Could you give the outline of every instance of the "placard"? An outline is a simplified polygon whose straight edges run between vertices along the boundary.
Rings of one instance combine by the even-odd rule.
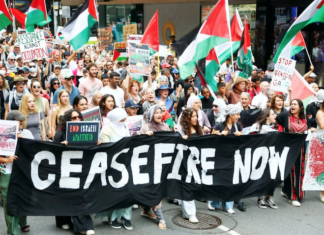
[[[314,132],[309,134],[309,139],[310,141],[308,147],[308,156],[306,168],[305,175],[303,183],[303,189],[304,191],[308,190],[317,191],[324,191],[324,131],[316,131]]]
[[[137,24],[132,24],[128,25],[124,25],[123,28],[123,36],[124,42],[127,42],[127,36],[131,34],[132,35],[136,35],[137,33]]]
[[[86,110],[81,112],[81,113],[83,117],[84,121],[99,121],[101,124],[101,115],[99,106],[96,106],[96,107],[89,109]]]
[[[113,58],[114,62],[115,60],[120,61],[127,60],[128,55],[126,51],[127,44],[124,42],[120,42],[118,43],[114,43],[114,50]]]
[[[143,115],[138,115],[134,116],[128,116],[125,122],[126,127],[129,129],[130,136],[137,135],[141,134],[140,133],[140,130],[143,124]]]
[[[20,34],[18,34],[18,42],[20,46],[21,55],[24,62],[27,61],[35,60],[38,58],[48,58],[48,53],[45,39],[44,34],[42,30],[39,31],[30,33]]]
[[[4,156],[8,156],[15,155],[16,148],[17,144],[17,134],[19,126],[19,122],[15,121],[10,121],[0,120],[0,155]]]
[[[54,43],[50,41],[46,41],[47,52],[48,54],[48,58],[53,59],[53,55]]]
[[[98,31],[98,42],[101,50],[108,50],[109,43],[110,44],[114,43],[113,42],[112,28],[110,27],[107,27],[103,28],[99,28]]]
[[[296,64],[296,60],[288,59],[283,57],[279,57],[278,61],[275,65],[275,69],[273,75],[270,87],[271,90],[287,93],[292,81],[295,69]]]
[[[130,73],[135,74],[147,76],[151,75],[150,74],[150,57],[149,46],[145,44],[128,43],[129,53],[129,67]]]
[[[97,143],[99,139],[99,135],[100,125],[99,121],[83,121],[79,122],[67,122],[67,127],[66,132],[67,136],[66,141],[67,139],[68,144],[86,144]]]

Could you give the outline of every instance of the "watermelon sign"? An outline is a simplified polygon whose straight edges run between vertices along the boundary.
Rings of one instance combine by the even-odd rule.
[[[309,152],[303,185],[303,189],[304,191],[308,190],[317,191],[324,191],[324,131],[317,131],[315,132],[310,134]]]

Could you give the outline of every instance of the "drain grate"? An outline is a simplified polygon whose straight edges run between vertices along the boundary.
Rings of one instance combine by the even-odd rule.
[[[216,228],[221,225],[221,220],[217,217],[209,214],[201,213],[196,213],[196,216],[199,221],[200,222],[195,224],[190,222],[189,221],[189,220],[183,218],[181,213],[173,217],[172,220],[172,221],[174,224],[184,228],[196,230],[200,230],[211,229]]]

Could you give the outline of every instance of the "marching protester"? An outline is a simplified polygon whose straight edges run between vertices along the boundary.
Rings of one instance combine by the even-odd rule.
[[[201,93],[203,97],[204,98],[201,98],[202,109],[211,109],[213,104],[213,100],[210,98],[211,96],[208,88],[206,87],[202,87],[201,89]]]
[[[286,197],[293,206],[300,207],[301,205],[301,200],[304,199],[304,191],[302,191],[302,187],[304,175],[305,157],[305,149],[306,148],[302,147],[301,151],[291,171],[289,176],[285,179],[283,188],[281,193],[283,197]],[[284,132],[304,134],[307,129],[307,123],[306,118],[304,112],[304,106],[301,100],[297,99],[293,99],[290,104],[290,108],[289,112],[280,113],[277,117],[277,121],[280,126],[278,129]]]
[[[3,77],[5,76],[0,75],[0,120],[4,120],[8,111],[8,103],[5,102],[9,96],[10,90],[9,92],[9,87],[5,78]]]
[[[15,76],[14,81],[11,83],[14,84],[14,87],[12,91],[10,91],[10,93],[5,102],[8,104],[9,111],[15,110],[19,110],[19,109],[23,95],[29,93],[27,87],[26,89],[27,80],[20,76]]]
[[[323,101],[321,107],[318,111],[316,115],[316,119],[318,126],[317,124],[317,129],[322,130],[324,130],[324,103]],[[322,191],[320,195],[320,201],[323,202],[324,202],[324,191]],[[324,97],[323,98],[324,100]]]
[[[0,168],[0,191],[2,198],[3,207],[6,225],[7,225],[7,234],[14,235],[19,235],[18,224],[23,232],[29,232],[31,226],[27,224],[27,216],[12,216],[8,214],[7,209],[7,197],[9,184],[12,171],[13,162],[18,159],[19,156],[13,155],[11,156],[0,156],[0,163],[4,168]],[[19,138],[34,139],[32,133],[28,130],[24,128],[24,122],[27,117],[16,110],[8,112],[6,120],[15,121],[19,122],[19,131],[16,136]]]
[[[75,97],[73,101],[73,105],[72,103],[73,108],[79,110],[81,112],[88,109],[88,101],[87,97],[86,97],[82,95],[79,95]]]
[[[125,102],[125,96],[124,91],[123,89],[119,87],[120,76],[118,73],[114,72],[113,71],[110,75],[109,81],[109,85],[102,88],[100,91],[103,94],[101,95],[109,94],[113,95],[115,100],[116,104],[117,107],[121,108],[124,106]]]
[[[109,121],[107,117],[108,113],[114,109],[116,108],[115,100],[113,95],[107,94],[105,95],[103,95],[99,103],[99,105],[101,116],[102,125],[104,126],[107,125],[108,121]]]
[[[82,216],[72,216],[72,221],[70,216],[56,216],[55,218],[57,227],[66,230],[70,229],[72,226],[75,233],[79,233],[89,235],[95,234],[93,226],[93,222],[90,215],[84,215]],[[54,142],[59,143],[66,145],[68,145],[68,143],[66,139],[66,130],[67,122],[83,121],[83,117],[80,111],[76,109],[71,109],[67,111],[66,111],[62,117],[59,124],[59,129],[55,134],[54,138]]]
[[[246,91],[246,89],[249,85],[249,80],[246,79],[241,77],[237,77],[234,83],[233,88],[234,89],[230,90],[232,84],[235,76],[235,73],[233,73],[232,72],[231,79],[227,84],[225,88],[225,94],[228,100],[228,104],[237,104],[240,100],[241,93]]]
[[[104,143],[116,142],[125,137],[129,136],[129,131],[126,127],[124,123],[127,117],[127,114],[125,110],[121,108],[116,108],[108,113],[107,117],[110,121],[102,128],[100,135],[101,142]],[[108,217],[110,226],[115,229],[120,229],[121,225],[118,219],[122,220],[123,225],[126,230],[133,230],[133,227],[131,223],[132,213],[132,206],[129,207],[115,210],[106,211],[96,214],[95,218],[104,219],[102,218]]]
[[[275,96],[271,98],[270,105],[270,107],[276,115],[280,114],[281,113],[287,112],[287,111],[284,107],[284,103],[285,101],[283,96],[281,95],[275,95]]]
[[[148,111],[148,113],[147,124],[146,124],[141,127],[140,134],[146,134],[150,136],[154,135],[154,132],[159,131],[170,131],[170,129],[168,125],[162,121],[162,109],[161,107],[157,105],[152,105]],[[162,211],[161,206],[162,208],[162,201],[158,204],[160,205],[152,206],[152,207],[154,214],[151,211],[151,207],[149,206],[144,206],[141,214],[142,216],[154,219],[158,219],[159,221],[159,225],[158,225],[160,229],[165,230],[166,228],[166,224]]]

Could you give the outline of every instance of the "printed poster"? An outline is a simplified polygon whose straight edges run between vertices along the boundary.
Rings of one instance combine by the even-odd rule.
[[[67,127],[66,132],[67,136],[66,141],[67,139],[68,144],[95,144],[98,142],[99,138],[100,125],[99,121],[81,121],[79,122],[67,122]]]
[[[309,140],[310,138],[308,149],[308,157],[303,184],[303,190],[306,191],[306,190],[313,191],[324,191],[324,131],[316,131],[314,132],[309,134]]]
[[[48,58],[53,59],[53,55],[54,43],[50,41],[46,41],[47,52],[48,54]]]
[[[140,130],[143,124],[143,115],[137,115],[135,116],[128,116],[125,122],[126,127],[130,130],[129,131],[130,136],[137,135],[141,134],[140,133]]]
[[[101,115],[99,106],[96,106],[96,107],[89,109],[86,110],[81,112],[82,115],[84,119],[84,121],[99,121],[101,124]]]
[[[296,60],[288,59],[283,57],[279,57],[278,61],[275,65],[275,68],[270,86],[270,89],[276,91],[285,92],[283,93],[288,93],[288,89],[291,85],[295,69],[296,64]]]
[[[129,69],[131,74],[141,75],[148,76],[150,75],[150,57],[149,46],[145,44],[128,43],[129,55]]]
[[[4,156],[8,156],[15,155],[16,148],[17,144],[17,135],[19,126],[19,122],[15,121],[10,121],[0,120],[0,155]]]
[[[20,46],[21,54],[22,58],[24,62],[27,61],[35,60],[38,58],[48,58],[48,51],[44,35],[44,33],[41,29],[40,31],[29,33],[22,34],[18,34],[18,42]]]

